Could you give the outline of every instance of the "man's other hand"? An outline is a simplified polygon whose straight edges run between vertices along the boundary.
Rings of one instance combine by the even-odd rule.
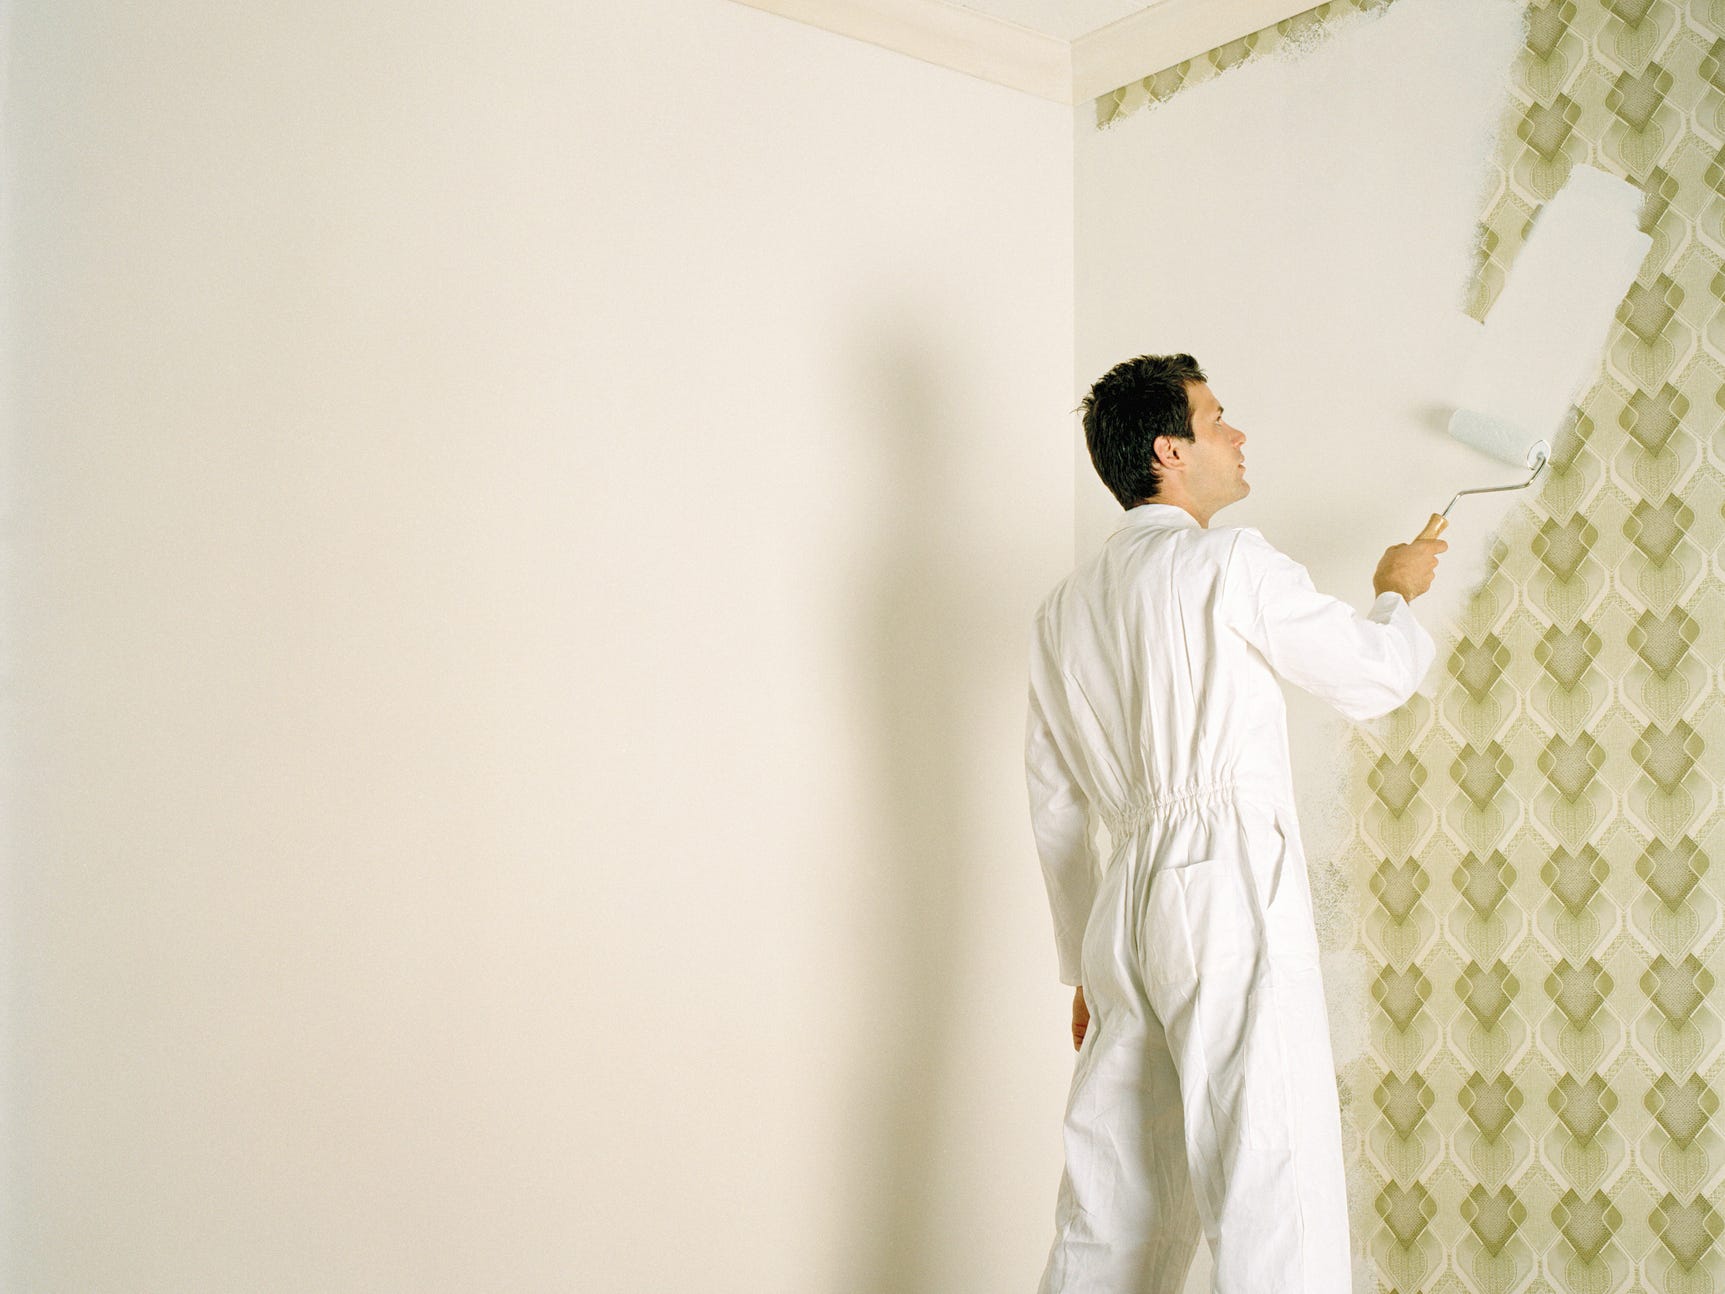
[[[1080,1049],[1089,1024],[1089,1015],[1082,986],[1078,986],[1075,993],[1072,1014],[1072,1037],[1075,1050]]]

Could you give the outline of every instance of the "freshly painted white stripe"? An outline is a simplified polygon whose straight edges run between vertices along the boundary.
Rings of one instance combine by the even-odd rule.
[[[1599,375],[1602,357],[1618,310],[1653,242],[1639,227],[1646,194],[1633,184],[1591,166],[1577,165],[1560,191],[1543,206],[1464,364],[1449,429],[1452,436],[1504,462],[1533,467],[1535,445],[1555,443],[1571,405]]]
[[[1056,102],[1071,103],[1071,45],[1066,41],[945,0],[736,0],[741,3],[810,24]]]
[[[1071,102],[1084,102],[1317,6],[1311,0],[1160,0],[1142,10],[1073,41]]]
[[[740,3],[826,29],[1046,99],[1071,104],[1084,102],[1257,30],[1315,7],[1311,0],[1154,0],[1139,11],[1070,42],[949,0],[735,0]]]

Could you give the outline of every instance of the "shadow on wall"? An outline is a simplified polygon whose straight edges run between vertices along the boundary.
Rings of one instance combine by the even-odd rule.
[[[858,889],[872,905],[859,915],[855,932],[870,964],[861,968],[858,1017],[874,1028],[858,1049],[864,1072],[857,1076],[854,1141],[861,1149],[846,1184],[854,1230],[846,1246],[856,1264],[848,1288],[859,1294],[935,1294],[951,1234],[941,1238],[943,1173],[951,1122],[945,1115],[957,1065],[954,1032],[961,1024],[953,1004],[967,944],[966,877],[977,874],[966,854],[975,838],[965,772],[971,693],[985,672],[975,666],[980,633],[994,631],[989,609],[977,603],[986,573],[965,568],[961,499],[963,439],[944,415],[950,389],[937,340],[927,338],[900,313],[879,312],[853,343],[854,407],[865,410],[860,431],[879,447],[879,473],[865,511],[874,544],[858,564],[851,661],[866,749],[857,763],[870,779],[861,800],[879,811],[868,835],[871,874]]]

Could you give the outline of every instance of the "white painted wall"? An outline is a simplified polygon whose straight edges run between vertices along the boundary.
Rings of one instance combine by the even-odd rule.
[[[1145,352],[1190,351],[1203,364],[1231,419],[1246,432],[1251,494],[1217,518],[1216,524],[1252,525],[1309,567],[1318,586],[1365,608],[1372,601],[1371,574],[1385,546],[1411,538],[1460,488],[1526,478],[1444,434],[1461,360],[1478,327],[1462,311],[1510,65],[1519,42],[1521,6],[1513,0],[1400,0],[1378,16],[1341,22],[1302,58],[1259,59],[1100,132],[1080,118],[1076,133],[1078,392],[1119,360]],[[1414,608],[1441,642],[1481,575],[1493,528],[1524,496],[1510,494],[1463,499],[1453,512],[1438,580]],[[1079,443],[1077,547],[1087,553],[1117,524],[1121,511],[1094,475]]]
[[[1050,1236],[1070,1049],[1019,769],[1027,618],[1071,558],[1072,111],[718,0],[254,5],[18,0],[7,120],[17,634],[15,838],[7,885],[11,1033],[8,1290],[89,1294],[440,1291],[1002,1291],[1034,1280]]]
[[[1252,62],[1100,132],[1082,112],[1076,122],[1077,373],[1079,393],[1117,361],[1142,353],[1192,352],[1234,423],[1246,432],[1251,495],[1214,519],[1217,525],[1251,525],[1308,566],[1318,587],[1368,608],[1373,570],[1385,546],[1412,538],[1460,487],[1515,481],[1517,474],[1444,435],[1460,362],[1475,329],[1462,310],[1509,71],[1520,40],[1521,5],[1508,0],[1400,0],[1378,17],[1334,24],[1331,36],[1299,58]],[[1344,726],[1323,704],[1288,688],[1296,785],[1308,854],[1320,868],[1346,830]],[[1521,494],[1464,498],[1453,512],[1438,581],[1413,607],[1441,645],[1428,687],[1439,677],[1467,591],[1484,573],[1489,536]],[[1339,1062],[1359,1054],[1370,1006],[1356,961],[1327,958],[1326,979]],[[1119,523],[1120,509],[1095,476],[1078,444],[1078,549],[1088,553]],[[1200,1264],[1188,1289],[1207,1289]]]

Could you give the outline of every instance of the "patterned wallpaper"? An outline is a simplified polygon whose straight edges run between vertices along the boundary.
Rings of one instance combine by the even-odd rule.
[[[1725,269],[1725,0],[1551,0],[1530,4],[1481,234],[1470,312],[1482,319],[1501,286],[1533,215],[1581,161],[1629,178],[1648,194],[1642,222],[1654,245],[1614,327],[1605,363],[1535,495],[1498,532],[1491,572],[1470,603],[1435,694],[1354,733],[1356,825],[1339,867],[1364,885],[1359,933],[1375,1011],[1367,1051],[1341,1075],[1355,1170],[1354,1226],[1381,1291],[1725,1294],[1725,1022],[1714,989],[1724,983],[1725,739]],[[1101,125],[1292,41],[1316,38],[1331,18],[1384,7],[1388,0],[1339,0],[1117,91],[1097,103]]]

